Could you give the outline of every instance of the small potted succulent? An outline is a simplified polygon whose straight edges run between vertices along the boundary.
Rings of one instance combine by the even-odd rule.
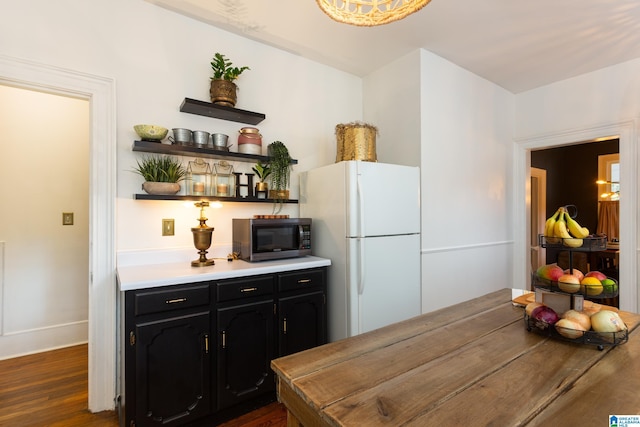
[[[215,53],[211,63],[213,74],[211,78],[210,92],[211,102],[218,105],[234,107],[237,101],[237,87],[234,81],[246,70],[251,69],[247,66],[239,67],[234,67],[231,61],[226,58],[223,54]]]
[[[256,184],[255,188],[256,192],[265,192],[265,195],[268,190],[268,184],[265,180],[268,178],[271,173],[271,169],[269,164],[263,164],[260,160],[256,165],[251,168],[256,174],[259,180]]]
[[[175,194],[180,191],[180,182],[186,177],[186,169],[179,160],[169,156],[149,156],[137,161],[137,165],[133,170],[143,177],[145,181],[142,185],[142,189],[149,194],[164,195]]]

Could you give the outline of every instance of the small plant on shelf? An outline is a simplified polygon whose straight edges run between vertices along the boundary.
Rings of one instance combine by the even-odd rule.
[[[223,54],[215,53],[214,57],[211,62],[211,66],[213,73],[210,84],[210,94],[211,102],[215,104],[230,107],[234,107],[237,101],[237,87],[234,81],[245,71],[251,69],[247,66],[239,67],[234,67],[231,61],[226,58]]]
[[[224,55],[219,53],[215,53],[213,58],[211,62],[211,67],[213,71],[213,77],[210,78],[213,80],[220,80],[233,81],[237,79],[243,72],[251,69],[247,66],[239,67],[234,67],[231,61],[227,59]]]
[[[271,173],[271,169],[268,163],[264,164],[259,161],[256,165],[251,168],[256,174],[259,180],[256,184],[256,191],[261,191],[263,192],[268,190],[268,183],[264,181],[268,178]]]
[[[275,141],[267,146],[267,153],[269,157],[269,163],[271,171],[270,176],[270,186],[269,197],[276,201],[276,206],[274,206],[274,212],[277,207],[278,212],[282,209],[282,201],[289,198],[289,194],[288,187],[290,183],[290,175],[292,167],[291,165],[292,159],[285,144],[280,141]]]
[[[186,174],[186,169],[179,160],[169,156],[148,156],[136,161],[137,165],[133,170],[145,179],[142,187],[148,194],[176,194],[180,189],[179,182],[185,178]]]
[[[180,161],[170,156],[149,156],[144,158],[141,160],[137,160],[137,167],[133,170],[143,177],[146,182],[163,182],[176,183],[184,179],[186,174],[186,170]]]

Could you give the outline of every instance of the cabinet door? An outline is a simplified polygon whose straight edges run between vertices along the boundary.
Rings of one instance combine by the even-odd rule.
[[[279,356],[283,356],[318,346],[326,343],[326,320],[325,297],[324,292],[318,291],[311,293],[280,298],[278,304],[279,334]]]
[[[274,306],[272,300],[262,301],[236,305],[217,309],[218,331],[217,383],[218,409],[222,409],[276,389],[270,363],[274,354]]]
[[[209,338],[210,312],[202,312],[163,320],[141,323],[136,326],[135,362],[136,368],[136,426],[180,425],[210,413],[211,401]]]

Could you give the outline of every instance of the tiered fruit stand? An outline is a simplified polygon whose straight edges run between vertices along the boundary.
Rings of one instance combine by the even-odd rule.
[[[569,269],[573,270],[573,252],[589,252],[606,250],[607,246],[607,236],[584,238],[582,246],[578,247],[571,247],[565,244],[566,239],[555,237],[547,237],[539,234],[539,243],[541,247],[566,250],[569,254]],[[539,288],[553,292],[562,293],[568,295],[582,295],[587,299],[600,299],[613,298],[618,295],[618,281],[613,278],[607,277],[616,285],[611,287],[603,286],[603,291],[595,295],[589,292],[585,286],[581,286],[577,292],[573,293],[569,293],[565,292],[558,286],[558,282],[545,280],[539,277],[534,273],[532,276],[532,286],[534,289]]]
[[[628,331],[612,332],[578,331],[568,330],[569,334],[560,334],[554,326],[536,320],[525,314],[525,325],[528,331],[534,331],[543,335],[580,344],[588,344],[595,345],[601,350],[606,346],[613,346],[628,341]],[[565,295],[571,299],[573,309],[574,298],[581,297],[587,300],[595,301],[618,297],[619,288],[617,280],[608,277],[612,282],[611,286],[604,285],[602,292],[595,294],[587,286],[581,285],[575,293],[569,293],[562,290],[556,281],[547,280],[540,277],[534,272],[532,276],[532,287],[536,290],[540,290]],[[573,247],[562,238],[539,235],[539,243],[541,247],[565,250],[569,252],[569,269],[573,271],[573,252],[583,252],[604,251],[607,246],[607,236],[599,236],[584,238],[581,246]],[[570,338],[564,335],[571,335],[571,331],[576,338]]]

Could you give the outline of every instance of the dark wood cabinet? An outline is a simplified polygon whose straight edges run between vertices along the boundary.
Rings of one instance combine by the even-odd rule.
[[[278,285],[278,300],[277,304],[278,320],[278,356],[284,356],[321,345],[327,342],[326,295],[326,269],[314,269],[299,272],[279,273],[277,277]]]
[[[211,412],[211,368],[209,290],[209,284],[199,284],[128,292],[125,296],[125,340],[124,344],[125,366],[126,425],[145,426],[178,426],[207,415]]]
[[[122,364],[121,426],[151,426],[212,425],[275,399],[275,380],[270,365],[272,359],[326,343],[326,267],[312,269],[145,289],[127,291],[122,294]]]
[[[189,420],[196,419],[209,414],[211,409],[210,380],[209,331],[210,317],[208,312],[196,313],[175,318],[140,324],[136,328],[136,370],[137,374],[136,403],[136,417],[138,426],[179,425]]]
[[[224,409],[263,394],[273,392],[275,388],[273,373],[270,367],[270,361],[275,357],[273,275],[222,281],[216,283],[217,297],[216,311],[217,325],[217,409]]]

